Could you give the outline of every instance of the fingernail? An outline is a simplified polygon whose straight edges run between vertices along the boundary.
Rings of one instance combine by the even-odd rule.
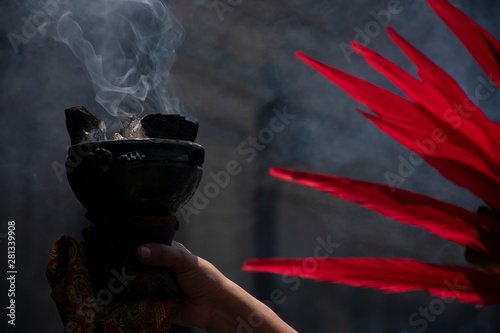
[[[140,251],[141,258],[146,259],[148,259],[151,255],[151,250],[150,248],[145,246],[141,246]]]

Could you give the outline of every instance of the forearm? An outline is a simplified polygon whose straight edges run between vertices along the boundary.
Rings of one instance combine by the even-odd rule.
[[[211,317],[206,330],[210,333],[254,332],[257,333],[288,333],[297,332],[282,320],[267,306],[253,297],[240,287],[229,280],[227,280],[224,287],[224,291],[221,295],[221,299],[215,303],[211,313]]]

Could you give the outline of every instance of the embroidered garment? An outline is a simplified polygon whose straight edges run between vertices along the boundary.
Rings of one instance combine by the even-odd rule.
[[[177,308],[177,300],[149,298],[131,301],[123,300],[116,300],[117,296],[123,288],[119,283],[128,283],[120,280],[120,276],[110,283],[109,288],[98,291],[94,296],[91,279],[85,263],[85,243],[76,241],[73,237],[63,236],[55,242],[47,268],[47,278],[52,289],[51,295],[56,304],[67,333],[129,332],[154,333],[165,333],[169,331],[172,318]]]

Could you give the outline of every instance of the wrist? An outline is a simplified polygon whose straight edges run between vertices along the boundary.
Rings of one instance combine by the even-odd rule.
[[[214,306],[211,310],[211,315],[206,330],[210,333],[255,332],[269,333],[284,332],[295,332],[274,313],[271,309],[261,302],[253,297],[247,292],[239,286],[226,278],[223,290],[224,290],[214,304]]]
[[[221,290],[213,300],[207,325],[206,330],[210,333],[231,332],[235,332],[238,324],[238,316],[248,308],[243,300],[245,291],[240,287],[227,278],[223,278],[225,279],[221,286]]]

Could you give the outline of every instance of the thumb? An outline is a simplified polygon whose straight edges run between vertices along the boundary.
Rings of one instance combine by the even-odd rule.
[[[144,264],[148,266],[156,266],[169,268],[175,273],[181,273],[191,269],[197,265],[197,257],[189,252],[184,246],[177,242],[173,242],[172,246],[154,243],[144,244],[138,247],[137,254],[139,260]]]

